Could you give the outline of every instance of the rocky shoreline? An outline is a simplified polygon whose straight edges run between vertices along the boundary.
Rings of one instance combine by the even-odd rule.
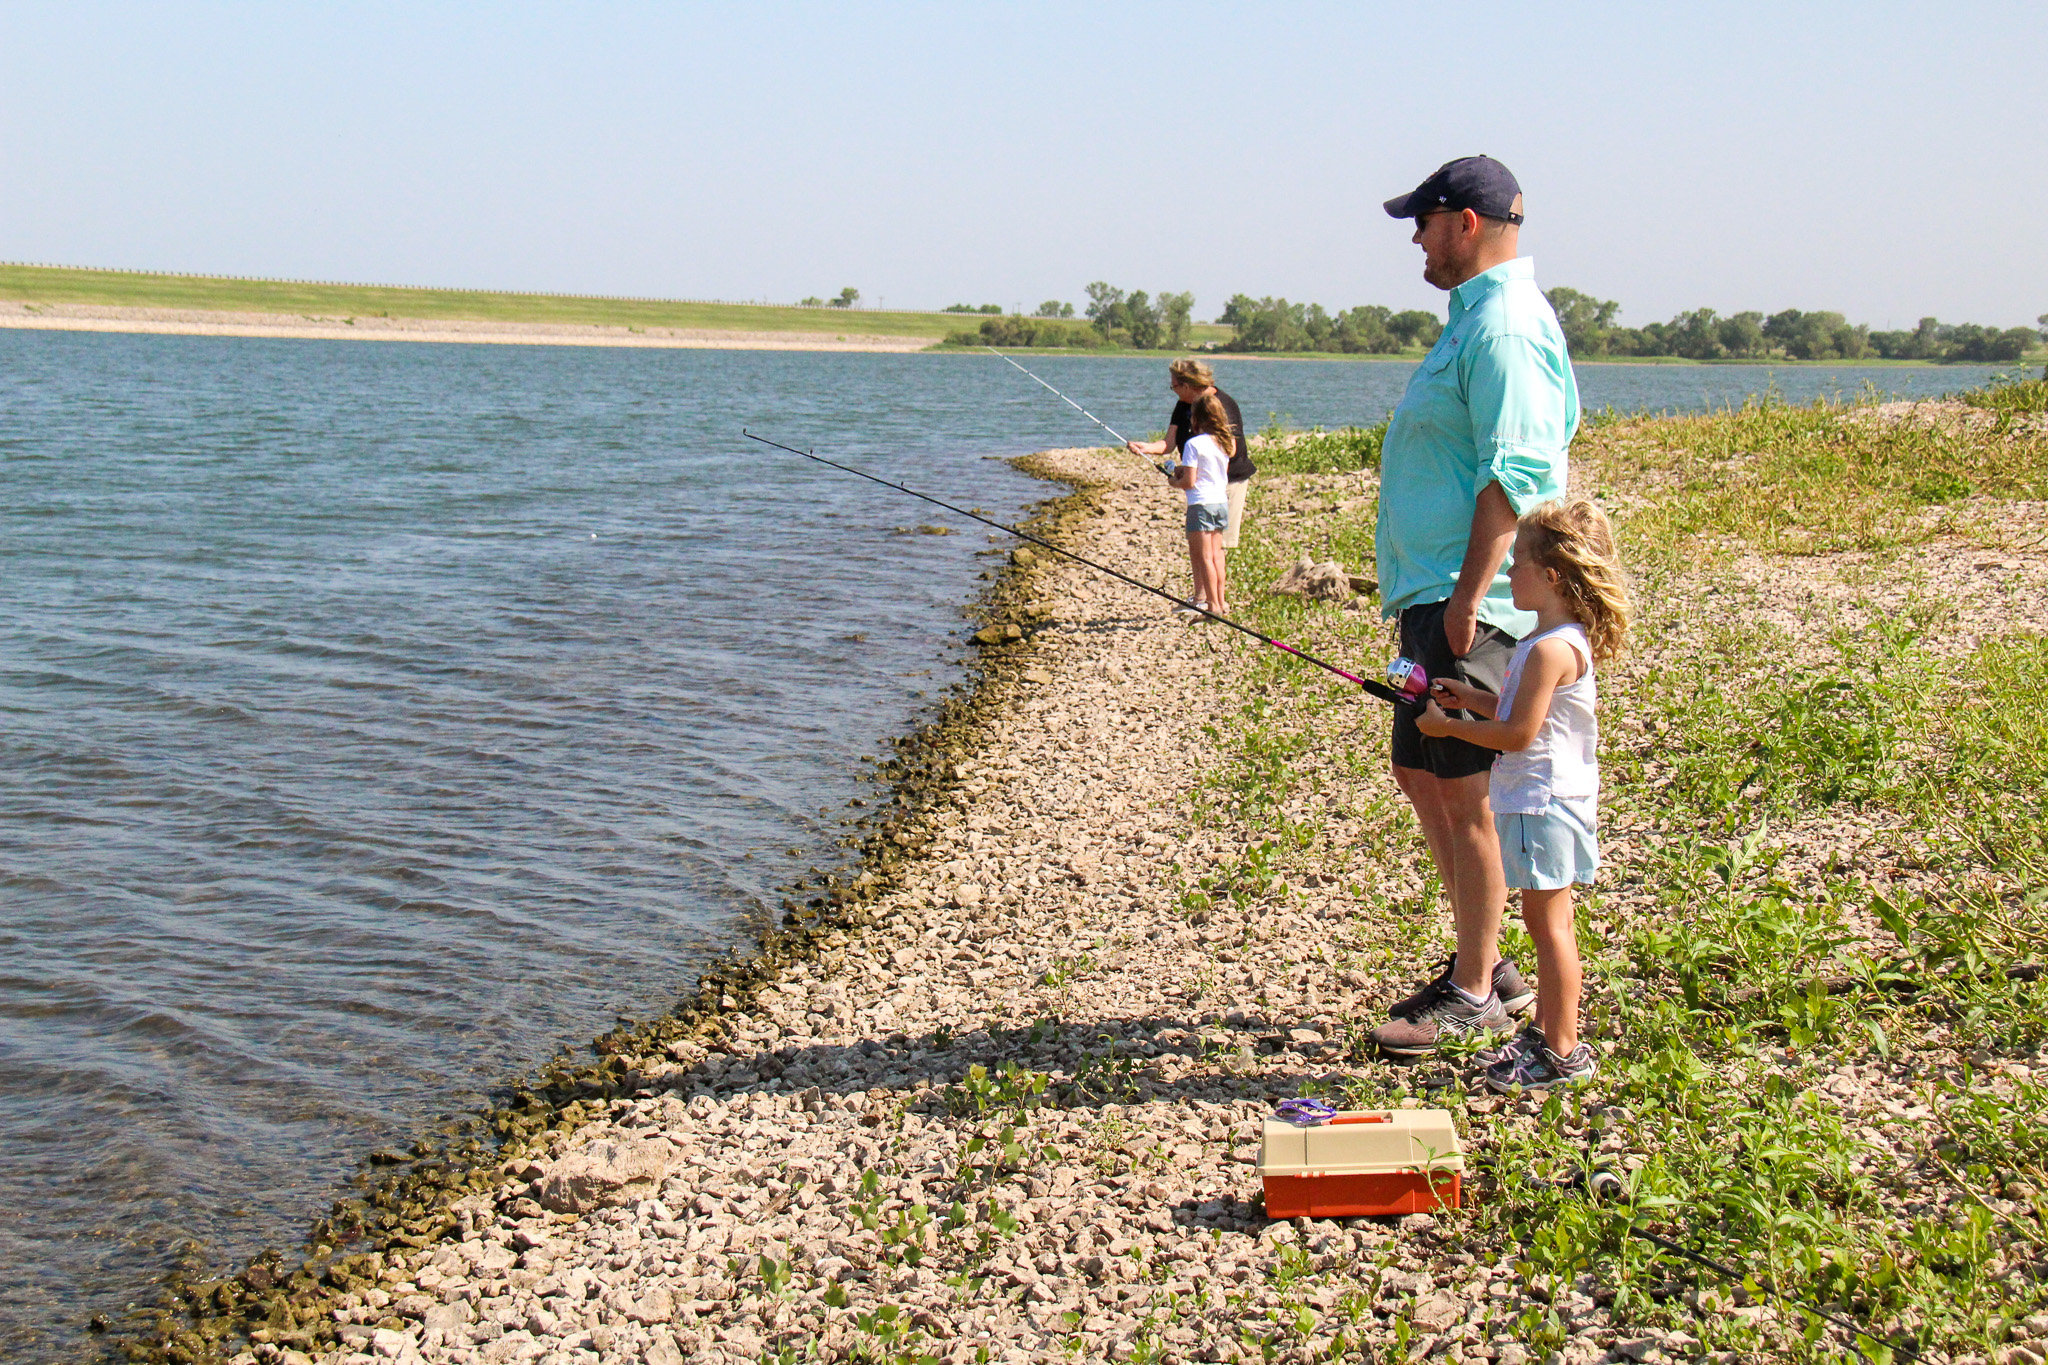
[[[1189,696],[1216,685],[1244,646],[1225,632],[1184,628],[1156,599],[1026,548],[989,594],[980,682],[878,776],[894,786],[855,878],[823,880],[758,955],[707,975],[699,1000],[669,1017],[598,1040],[601,1062],[553,1072],[480,1121],[375,1160],[393,1167],[316,1229],[318,1259],[292,1270],[272,1256],[232,1279],[184,1285],[149,1355],[257,1362],[706,1360],[1175,1358],[1228,1323],[1263,1324],[1282,1296],[1270,1270],[1356,1267],[1355,1335],[1411,1331],[1443,1338],[1506,1287],[1468,1254],[1442,1266],[1434,1218],[1267,1225],[1252,1165],[1258,1118],[1341,1063],[1346,1020],[1385,990],[1377,979],[1328,969],[1327,926],[1352,910],[1336,876],[1269,903],[1187,896],[1204,865],[1229,853],[1221,831],[1188,831],[1181,815],[1211,747]],[[1039,532],[1157,582],[1185,573],[1178,510],[1127,456],[1072,449],[1030,458],[1028,468],[1076,488],[1040,514]],[[383,1250],[331,1256],[348,1232]],[[1320,1286],[1305,1301],[1329,1313],[1338,1296]],[[484,1165],[495,1133],[509,1158]]]

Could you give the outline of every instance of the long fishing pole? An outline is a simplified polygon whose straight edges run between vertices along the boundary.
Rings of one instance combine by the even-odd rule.
[[[1231,628],[1345,679],[1375,697],[1398,704],[1408,704],[1409,699],[1385,684],[1358,676],[1232,619],[1067,550],[1041,538],[863,470],[742,430],[745,437],[904,493],[1032,543]]]
[[[1869,1328],[1821,1309],[1792,1295],[1764,1288],[1757,1279],[1737,1269],[1712,1260],[1678,1243],[1637,1226],[1631,1221],[1624,1225],[1626,1231],[1684,1259],[1710,1270],[1736,1285],[1756,1285],[1761,1296],[1780,1300],[1837,1326],[1850,1334],[1849,1350],[1860,1360],[1868,1361],[1868,1357],[1856,1343],[1865,1340],[1882,1345],[1890,1351],[1916,1361],[1922,1359],[1917,1350],[1899,1343],[1886,1341]]]
[[[1643,1239],[1665,1251],[1711,1271],[1733,1285],[1755,1285],[1758,1297],[1777,1299],[1843,1329],[1850,1334],[1849,1350],[1861,1361],[1870,1359],[1856,1343],[1861,1339],[1881,1344],[1893,1353],[1918,1362],[1922,1357],[1915,1348],[1884,1340],[1868,1327],[1824,1310],[1792,1294],[1762,1286],[1758,1279],[1741,1270],[1714,1260],[1678,1242],[1638,1226],[1632,1215],[1621,1214],[1618,1218],[1623,1233]],[[1623,1198],[1626,1188],[1621,1178],[1605,1166],[1575,1175],[1557,1184],[1564,1188],[1583,1187],[1596,1201]]]
[[[992,346],[983,346],[986,350],[1002,359],[1044,387],[1114,437],[1120,445],[1127,446],[1128,442],[1121,434],[1036,374]]]

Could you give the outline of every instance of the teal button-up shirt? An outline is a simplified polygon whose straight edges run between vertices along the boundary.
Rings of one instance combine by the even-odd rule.
[[[1375,551],[1384,616],[1451,596],[1466,554],[1478,492],[1489,483],[1498,483],[1517,515],[1565,493],[1568,448],[1580,420],[1580,404],[1566,344],[1553,310],[1535,283],[1532,259],[1518,258],[1485,271],[1450,291],[1448,326],[1412,377],[1391,420],[1383,450]],[[1534,628],[1535,615],[1515,609],[1504,563],[1479,606],[1478,619],[1520,638]]]

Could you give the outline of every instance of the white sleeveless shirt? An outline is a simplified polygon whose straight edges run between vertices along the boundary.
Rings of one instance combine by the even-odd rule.
[[[1580,678],[1553,690],[1549,709],[1528,749],[1500,753],[1493,762],[1489,786],[1491,809],[1497,813],[1540,813],[1553,799],[1596,798],[1599,784],[1597,758],[1597,689],[1588,638],[1582,625],[1569,622],[1518,642],[1507,671],[1496,712],[1498,720],[1510,719],[1526,662],[1535,644],[1553,636],[1563,639],[1584,664]]]

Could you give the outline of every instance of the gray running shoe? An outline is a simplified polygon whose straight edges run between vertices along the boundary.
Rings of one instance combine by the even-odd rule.
[[[1546,1041],[1539,1029],[1531,1024],[1527,1025],[1507,1043],[1499,1047],[1483,1049],[1474,1054],[1473,1061],[1480,1069],[1486,1069],[1504,1061],[1512,1061],[1544,1046]]]
[[[1537,1046],[1518,1055],[1502,1057],[1486,1070],[1486,1083],[1495,1093],[1507,1094],[1514,1090],[1531,1091],[1545,1090],[1558,1086],[1573,1086],[1590,1082],[1598,1072],[1596,1055],[1588,1043],[1581,1042],[1567,1056],[1561,1057],[1540,1042]]]
[[[1528,986],[1511,960],[1502,957],[1497,959],[1492,975],[1492,985],[1504,1008],[1512,1015],[1519,1017],[1526,1014],[1532,1006],[1536,992]],[[1455,951],[1446,961],[1440,974],[1416,993],[1396,1004],[1389,1011],[1389,1018],[1398,1018],[1414,1013],[1439,983],[1449,983],[1455,968],[1456,956]]]
[[[1410,1058],[1430,1054],[1444,1037],[1475,1033],[1493,1034],[1509,1029],[1513,1022],[1496,993],[1477,1005],[1469,1004],[1447,979],[1426,990],[1427,999],[1412,1014],[1392,1020],[1373,1031],[1373,1040],[1380,1050],[1394,1057]]]

